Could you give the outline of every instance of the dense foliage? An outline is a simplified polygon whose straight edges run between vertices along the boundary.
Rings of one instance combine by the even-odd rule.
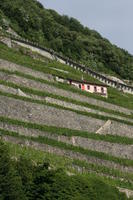
[[[61,16],[53,10],[48,10],[44,8],[38,1],[34,0],[0,0],[0,22],[3,27],[11,26],[12,28],[22,36],[27,38],[31,40],[38,41],[39,43],[51,48],[77,61],[84,63],[93,69],[103,72],[114,72],[122,77],[126,79],[133,79],[133,57],[128,52],[113,45],[106,39],[104,38],[97,32],[81,25],[80,22],[73,18],[69,18],[68,16]]]
[[[106,184],[100,180],[96,178],[92,178],[91,176],[87,179],[83,177],[74,175],[69,177],[62,169],[54,170],[56,169],[50,169],[49,163],[45,162],[42,164],[36,164],[29,160],[23,157],[21,157],[15,161],[15,158],[11,158],[9,154],[8,147],[4,143],[0,141],[0,200],[4,200],[8,199],[9,200],[37,200],[35,199],[42,200],[40,199],[47,200],[96,200],[102,200],[106,199],[111,200],[127,200],[125,194],[121,193],[113,187]]]

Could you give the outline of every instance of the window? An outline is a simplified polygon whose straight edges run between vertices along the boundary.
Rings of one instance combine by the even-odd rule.
[[[90,85],[87,85],[87,89],[90,90]]]
[[[102,86],[101,91],[103,94],[104,92],[104,88]]]
[[[97,92],[97,88],[98,87],[94,86],[94,92]]]
[[[79,84],[79,88],[81,89],[81,84]]]

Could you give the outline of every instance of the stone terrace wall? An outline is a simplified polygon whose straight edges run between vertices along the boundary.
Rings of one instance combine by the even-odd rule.
[[[104,121],[95,119],[81,115],[75,113],[70,111],[59,109],[55,109],[57,108],[37,104],[14,99],[3,96],[0,96],[0,116],[3,116],[16,119],[34,123],[43,124],[50,126],[64,127],[66,128],[78,130],[85,130],[90,132],[94,132],[98,129],[104,124]]]
[[[3,116],[16,119],[25,121],[30,122],[48,125],[51,126],[63,127],[71,129],[88,131],[89,132],[95,132],[103,126],[104,126],[105,122],[104,120],[100,120],[95,118],[89,117],[75,113],[75,112],[65,110],[43,105],[27,102],[20,100],[18,100],[11,98],[3,96],[0,96],[0,116]],[[116,134],[120,135],[125,134],[131,137],[131,136],[133,132],[133,126],[131,126],[113,121],[112,121],[111,125],[104,130],[103,128],[102,133],[102,135],[105,131],[105,134]]]
[[[133,173],[133,169],[132,167],[128,167],[117,164],[113,162],[100,159],[99,159],[95,157],[90,157],[77,152],[73,152],[68,150],[61,149],[57,147],[53,147],[49,145],[39,143],[27,140],[24,140],[16,138],[9,136],[2,136],[3,140],[9,142],[16,144],[18,144],[24,146],[32,147],[32,148],[46,152],[47,152],[61,156],[64,156],[73,159],[77,159],[85,161],[89,163],[94,163],[98,165],[101,165],[109,167],[109,168],[118,169],[124,172]]]
[[[123,91],[124,92],[128,93],[133,94],[133,87],[131,86],[126,85],[121,83],[119,83],[116,81],[114,81],[105,76],[102,75],[97,72],[94,71],[83,65],[79,64],[74,61],[70,60],[70,59],[63,56],[58,53],[53,51],[53,50],[42,47],[37,44],[31,42],[23,39],[12,37],[13,40],[17,42],[17,44],[18,44],[25,47],[30,48],[32,51],[36,51],[42,55],[46,56],[47,57],[52,59],[54,58],[60,62],[64,64],[66,64],[70,66],[75,68],[76,69],[84,72],[87,73],[93,77],[110,86],[118,89]]]
[[[37,69],[35,70],[30,69],[30,66],[29,68],[27,67],[21,66],[23,65],[18,65],[14,63],[1,59],[0,60],[0,69],[8,70],[9,71],[14,72],[16,71],[21,72],[25,74],[31,75],[37,78],[40,78],[45,80],[52,81],[54,80],[53,76],[50,74],[46,74],[42,72],[37,71]]]
[[[45,84],[21,77],[19,77],[15,75],[8,75],[5,73],[1,72],[0,75],[0,79],[12,82],[17,84],[21,86],[30,87],[32,90],[33,88],[42,91],[44,91],[61,96],[63,96],[69,98],[74,99],[78,101],[85,102],[94,105],[109,109],[117,111],[122,112],[129,115],[133,113],[133,111],[116,105],[112,104],[106,102],[82,95],[75,93],[66,90],[60,89],[51,85]]]
[[[40,136],[44,136],[48,138],[63,142],[69,144],[76,146],[80,146],[80,147],[94,151],[97,151],[105,153],[118,157],[124,158],[133,159],[133,150],[132,145],[128,145],[113,143],[102,141],[99,140],[99,141],[87,138],[85,138],[77,136],[68,137],[55,134],[50,134],[50,133],[37,130],[33,129],[24,128],[20,126],[10,125],[6,123],[0,123],[0,128],[10,131],[14,131],[20,134],[21,135],[36,137]]]

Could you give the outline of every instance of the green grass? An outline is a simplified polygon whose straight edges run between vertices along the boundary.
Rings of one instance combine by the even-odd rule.
[[[15,51],[14,49],[10,49],[4,45],[2,44],[0,44],[0,50],[1,48],[0,54],[0,58],[8,60],[21,65],[29,67],[32,69],[44,72],[45,73],[57,73],[58,75],[62,75],[66,78],[65,76],[69,76],[70,79],[70,76],[64,73],[58,72],[55,70],[51,70],[51,66],[55,67],[55,62],[52,63],[51,61],[50,66],[49,68],[48,65],[43,62],[36,60],[33,59],[27,56],[23,55],[19,52]],[[122,106],[126,108],[133,109],[133,95],[128,94],[124,94],[116,90],[117,89],[108,88],[109,93],[109,97],[110,98],[106,99],[103,97],[85,92],[75,88],[68,86],[70,85],[60,84],[58,83],[57,82],[56,87],[71,91],[76,93],[81,94],[86,96],[91,97],[107,102]],[[87,79],[86,77],[86,80],[90,79],[88,75],[85,75],[89,78]],[[81,78],[81,72],[76,72],[79,73]],[[56,65],[60,65],[62,64],[57,63]],[[74,77],[74,73],[72,71],[72,73]]]
[[[132,181],[133,179],[133,174],[125,173],[122,172],[118,170],[108,168],[103,166],[97,165],[74,159],[67,158],[63,156],[57,156],[56,154],[52,154],[48,153],[38,150],[36,150],[30,147],[21,147],[21,146],[17,144],[13,144],[8,142],[5,143],[8,145],[10,154],[13,157],[19,157],[22,155],[27,158],[37,163],[42,163],[43,161],[47,161],[50,163],[51,167],[58,168],[62,168],[67,171],[69,171],[73,173],[78,173],[77,169],[75,168],[79,166],[83,169],[83,173],[87,176],[87,171],[91,170],[95,171],[92,173],[97,176],[101,176],[100,174],[104,173],[104,175],[112,176],[116,178],[114,179],[117,181],[113,181],[113,184],[115,184],[115,186],[123,186],[123,187],[131,189],[133,187],[130,181]],[[118,180],[120,179],[122,178],[125,179],[118,184]],[[110,183],[109,178],[106,178],[106,180]],[[126,182],[125,180],[126,178]]]
[[[72,146],[72,145],[61,142],[59,142],[53,139],[48,139],[50,138],[40,136],[36,138],[32,137],[31,137],[20,135],[19,134],[15,132],[7,131],[1,129],[1,134],[7,135],[15,137],[22,139],[30,140],[36,142],[43,144],[45,144],[62,149],[80,153],[88,157],[95,157],[99,159],[110,161],[121,165],[124,166],[129,166],[133,167],[133,160],[132,160],[121,158],[116,157],[105,153],[101,152],[94,151],[82,148],[83,147]]]
[[[27,56],[21,53],[21,50],[19,53],[17,50],[13,49],[7,49],[9,48],[2,44],[0,44],[0,48],[1,50],[0,54],[0,58],[5,59],[9,61],[14,62],[14,63],[22,65],[31,69],[45,73],[47,73],[55,75],[62,76],[65,78],[70,78],[78,80],[82,78],[82,74],[86,79],[88,81],[95,82],[99,83],[100,82],[96,80],[92,77],[79,71],[72,68],[68,66],[55,61],[49,60],[49,64],[48,61],[44,62],[37,60],[34,59],[29,56]],[[69,72],[69,74],[59,71],[58,71],[52,68],[58,68]],[[8,58],[7,56],[8,53]],[[15,53],[15,58],[14,56]],[[6,52],[6,56],[5,54]]]
[[[54,154],[47,153],[39,150],[36,150],[30,147],[21,147],[21,146],[17,144],[13,144],[9,142],[4,142],[8,145],[10,154],[13,157],[19,157],[22,155],[27,158],[33,161],[39,163],[37,162],[42,163],[43,161],[47,161],[50,163],[51,167],[58,168],[63,168],[63,169],[72,173],[77,174],[82,176],[86,176],[87,179],[90,175],[98,177],[102,177],[102,181],[103,180],[107,182],[111,185],[111,184],[117,187],[121,187],[131,189],[133,188],[132,183],[129,181],[132,181],[132,174],[123,173],[117,170],[110,169],[102,166],[94,166],[94,164],[90,164],[83,162],[79,160],[67,158],[63,156],[58,156]],[[85,168],[86,165],[86,170],[96,170],[94,171],[86,172],[84,170],[82,175],[77,171],[76,166],[74,167],[73,167],[77,162],[77,166],[81,167]],[[108,172],[106,171],[113,172],[108,175],[113,176],[113,174],[115,178],[114,180],[107,177],[100,174],[103,172]],[[124,181],[120,181],[120,178],[127,178],[127,181],[123,180]],[[80,161],[80,165],[79,163]]]
[[[27,146],[21,147],[20,145],[16,144],[8,143],[10,151],[10,154],[13,156],[18,157],[22,155],[23,155],[28,158],[28,159],[33,160],[37,163],[43,162],[45,160],[49,160],[51,165],[55,167],[56,168],[63,168],[66,170],[73,166],[75,170],[77,165],[78,166],[82,168],[84,172],[88,170],[92,170],[96,172],[97,173],[103,173],[107,175],[116,177],[117,178],[123,178],[129,180],[133,181],[133,174],[128,173],[124,173],[120,171],[115,169],[111,169],[107,167],[99,165],[96,165],[92,163],[88,163],[84,161],[79,161],[81,160],[67,158],[63,156],[58,156],[55,154],[53,154],[34,149],[30,147],[25,147]]]
[[[34,160],[34,162],[39,163],[43,163],[41,162],[46,161],[50,162],[51,166],[55,167],[56,168],[62,168],[66,170],[70,169],[70,165],[71,166],[73,162],[72,159],[67,158],[62,156],[58,156],[55,154],[48,153],[40,150],[36,150],[30,147],[23,146],[23,147],[17,144],[10,143],[6,142],[8,144],[11,156],[16,157],[18,157],[22,155],[25,157],[26,157],[30,160]]]

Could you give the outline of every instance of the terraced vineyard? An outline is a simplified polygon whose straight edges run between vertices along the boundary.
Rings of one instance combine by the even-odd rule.
[[[80,173],[87,177],[90,173],[100,177],[105,181],[110,184],[117,187],[122,191],[126,192],[128,196],[133,196],[133,95],[122,93],[109,87],[109,97],[108,99],[81,91],[71,86],[61,83],[55,81],[54,75],[60,75],[65,78],[69,77],[79,80],[84,75],[86,80],[96,81],[88,75],[67,66],[38,55],[28,50],[31,56],[25,55],[28,49],[11,49],[0,43],[0,131],[2,139],[9,145],[11,155],[16,157],[23,154],[36,161],[43,161],[44,158],[50,160],[52,166],[57,167],[62,167],[67,171],[74,173]]]

